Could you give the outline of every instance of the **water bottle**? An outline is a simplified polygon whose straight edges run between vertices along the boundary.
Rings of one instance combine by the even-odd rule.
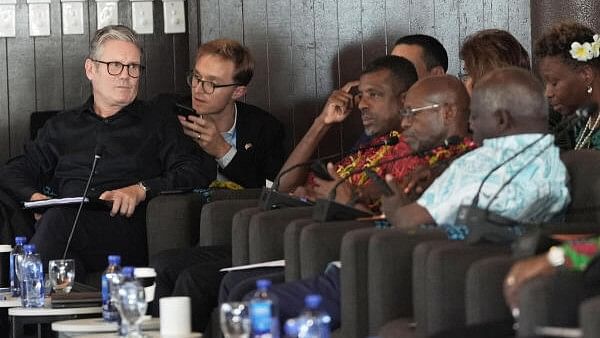
[[[249,312],[250,312],[251,332],[251,337],[256,338],[279,338],[280,333],[279,328],[278,299],[268,291],[271,285],[271,280],[261,279],[256,281],[257,289],[250,301]]]
[[[284,329],[285,337],[288,338],[298,338],[299,330],[299,323],[297,319],[298,318],[291,318],[286,321],[284,325]]]
[[[109,265],[102,275],[101,279],[102,293],[102,311],[103,319],[107,321],[117,321],[119,317],[118,311],[117,310],[112,303],[111,298],[111,285],[113,277],[121,272],[121,268],[120,265],[121,261],[121,257],[117,255],[108,255],[108,261]]]
[[[330,316],[326,313],[319,310],[321,304],[322,298],[320,295],[313,294],[305,296],[305,308],[298,318],[296,320],[298,324],[298,338],[330,338],[330,329],[329,327],[331,320]]]
[[[19,297],[21,288],[20,287],[20,278],[19,280],[20,269],[25,252],[23,246],[26,242],[26,237],[19,236],[15,238],[15,246],[12,251],[10,255],[10,273],[9,271],[11,292],[13,297]]]
[[[36,251],[36,246],[33,244],[24,245],[25,255],[21,264],[21,275],[22,279],[21,284],[21,298],[23,307],[42,307],[44,304],[44,277],[42,261]]]

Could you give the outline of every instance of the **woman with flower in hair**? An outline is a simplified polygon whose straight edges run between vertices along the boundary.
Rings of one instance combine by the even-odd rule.
[[[564,116],[572,115],[577,108],[585,104],[593,103],[600,104],[600,36],[587,26],[572,22],[566,22],[555,25],[535,43],[535,55],[538,61],[539,72],[545,84],[545,93],[552,108]],[[600,134],[597,130],[600,126],[600,115],[597,111],[592,113],[587,120],[583,120],[580,126],[575,126],[575,143],[573,147],[577,150],[587,148],[600,150]]]

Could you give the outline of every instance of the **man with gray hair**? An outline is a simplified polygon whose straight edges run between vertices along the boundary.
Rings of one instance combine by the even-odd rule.
[[[161,191],[185,187],[206,187],[216,176],[214,164],[205,154],[196,150],[194,144],[183,134],[181,126],[173,114],[165,114],[136,99],[138,92],[139,78],[144,70],[141,64],[142,52],[135,33],[124,25],[106,26],[97,31],[92,41],[89,55],[85,62],[85,73],[92,85],[92,96],[80,107],[59,113],[45,124],[34,141],[26,145],[24,154],[13,159],[0,170],[0,186],[19,201],[38,200],[54,197],[70,197],[81,196],[91,171],[94,158],[100,156],[90,186],[88,196],[106,201],[113,206],[109,210],[83,208],[66,257],[77,259],[78,280],[87,272],[100,271],[105,267],[107,254],[120,254],[124,265],[145,265],[147,261],[146,253],[145,202]],[[30,242],[35,244],[44,262],[63,256],[77,213],[77,207],[51,207],[36,217],[35,233]]]

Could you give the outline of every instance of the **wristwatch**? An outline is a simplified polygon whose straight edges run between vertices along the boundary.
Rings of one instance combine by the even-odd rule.
[[[139,183],[138,181],[138,186],[142,189],[143,189],[146,194],[150,189],[144,185],[144,184],[141,180]]]
[[[550,264],[554,267],[560,267],[564,265],[565,263],[565,253],[563,248],[559,246],[552,246],[548,252],[546,256],[547,259]]]

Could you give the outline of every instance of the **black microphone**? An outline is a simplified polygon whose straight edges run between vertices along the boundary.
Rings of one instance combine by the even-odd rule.
[[[512,241],[521,235],[516,225],[524,225],[524,223],[504,217],[490,211],[490,207],[504,189],[531,163],[545,152],[552,144],[551,143],[544,147],[539,151],[528,161],[504,182],[492,197],[484,209],[478,207],[479,197],[483,186],[495,171],[502,167],[532,147],[539,142],[549,134],[544,134],[490,170],[483,179],[470,205],[462,205],[458,210],[456,223],[464,225],[469,228],[469,233],[466,239],[469,244],[476,243],[483,239],[487,239],[494,242],[508,242]]]
[[[98,160],[102,157],[102,154],[104,150],[104,145],[98,144],[95,148],[94,153],[94,157],[91,170],[83,192],[82,198],[77,211],[72,227],[62,258],[64,260],[68,251],[77,223],[84,204],[87,200],[87,195],[92,178],[94,175]]]
[[[341,152],[336,154],[331,155],[308,161],[296,164],[282,171],[277,175],[271,188],[263,188],[258,205],[262,210],[269,210],[284,207],[290,207],[309,206],[315,204],[310,201],[298,198],[287,193],[282,193],[278,191],[279,184],[282,176],[299,167],[311,166],[311,168],[317,177],[332,180],[322,162],[340,156]],[[361,151],[386,145],[396,145],[399,141],[399,136],[391,136],[383,141],[373,144],[355,149],[352,153],[355,153]]]
[[[424,150],[416,151],[381,162],[375,165],[370,166],[353,170],[349,174],[339,181],[334,186],[331,190],[327,199],[318,199],[313,210],[313,220],[322,222],[326,221],[355,219],[361,217],[365,217],[372,216],[372,213],[357,209],[351,206],[335,202],[336,192],[337,187],[354,175],[363,172],[373,180],[374,184],[378,185],[382,190],[383,194],[388,196],[393,194],[393,192],[387,183],[371,169],[403,159],[414,156],[423,157],[432,153],[440,146],[436,146]],[[451,136],[445,140],[441,146],[447,148],[461,143],[463,139],[459,136]]]

